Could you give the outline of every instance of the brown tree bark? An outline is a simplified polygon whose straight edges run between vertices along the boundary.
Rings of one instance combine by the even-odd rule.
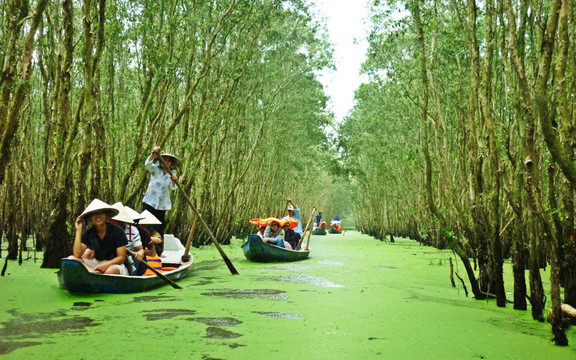
[[[9,58],[5,63],[0,84],[0,92],[2,95],[2,101],[0,104],[0,117],[2,120],[0,128],[0,185],[4,180],[6,168],[10,161],[13,148],[12,143],[18,129],[24,101],[30,89],[30,79],[33,70],[32,61],[32,55],[34,47],[34,41],[36,33],[40,25],[43,14],[47,4],[47,0],[39,0],[32,16],[30,26],[22,45],[22,54],[18,62],[16,57]],[[8,36],[10,45],[8,51],[15,51],[18,44],[19,34],[23,25],[23,21],[27,14],[25,12],[27,9],[25,3],[12,2],[12,10],[15,14],[21,14],[20,18],[15,16],[13,24],[8,28],[11,30]],[[16,80],[14,76],[17,67],[19,67],[19,73]]]
[[[517,46],[518,44],[518,38],[516,28],[516,17],[513,11],[510,0],[506,0],[505,5],[508,21],[509,39],[508,44],[511,62],[516,73],[526,122],[525,139],[525,150],[524,165],[527,197],[527,201],[531,210],[535,214],[541,214],[538,198],[540,191],[536,172],[537,168],[537,158],[535,154],[535,118],[532,105],[532,99],[530,89],[522,60],[518,54]],[[540,266],[539,251],[539,238],[537,234],[529,234],[530,240],[530,277],[531,293],[530,300],[532,307],[532,314],[533,318],[539,321],[544,321],[543,313],[544,301],[544,293],[540,274],[539,270]],[[543,216],[536,216],[542,220]]]
[[[44,217],[45,221],[44,230],[38,233],[38,238],[46,246],[42,264],[43,268],[56,268],[60,266],[60,260],[71,254],[72,236],[65,225],[71,220],[68,205],[72,190],[72,169],[71,146],[79,121],[78,117],[74,118],[70,108],[71,96],[71,75],[73,60],[73,39],[74,33],[73,22],[73,0],[63,0],[62,5],[62,29],[54,29],[63,33],[62,42],[58,48],[62,50],[57,56],[62,61],[56,61],[54,66],[55,86],[53,92],[51,117],[48,122],[54,136],[46,138],[44,173],[45,182],[49,190],[49,206]]]
[[[421,78],[423,85],[423,89],[420,106],[421,110],[421,116],[420,125],[422,133],[422,137],[421,141],[425,164],[425,180],[424,189],[427,207],[438,221],[443,229],[447,223],[434,202],[432,190],[432,164],[429,151],[428,126],[428,73],[426,63],[426,50],[424,32],[424,28],[421,20],[420,7],[420,0],[413,0],[413,15],[418,35],[418,40],[420,51],[420,66]],[[475,298],[481,299],[486,297],[480,290],[479,286],[465,250],[462,247],[457,241],[452,241],[451,245],[455,252],[461,259],[467,272]]]

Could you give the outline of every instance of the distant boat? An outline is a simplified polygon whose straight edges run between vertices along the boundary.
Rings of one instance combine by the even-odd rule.
[[[312,234],[315,235],[326,235],[326,229],[322,227],[318,228],[312,231]]]
[[[340,231],[334,228],[335,227],[330,227],[328,231],[330,232],[328,233],[335,234],[340,234],[343,232],[341,231]]]
[[[304,260],[309,257],[310,250],[302,251],[290,250],[273,245],[264,243],[258,235],[249,235],[247,241],[242,246],[243,251],[246,258],[251,261],[258,262],[284,262]]]

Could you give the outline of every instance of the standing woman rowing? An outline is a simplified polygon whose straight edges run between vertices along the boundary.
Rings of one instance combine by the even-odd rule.
[[[176,182],[178,179],[174,173],[171,177],[167,169],[162,166],[158,156],[161,156],[168,167],[172,170],[176,168],[180,165],[180,161],[173,155],[168,153],[164,153],[160,155],[161,149],[160,145],[153,148],[151,153],[145,162],[145,167],[151,173],[149,184],[143,200],[143,209],[147,210],[155,216],[162,224],[154,225],[154,228],[163,238],[164,234],[165,212],[171,209],[170,191],[177,188]],[[159,256],[163,251],[163,242],[157,249]]]

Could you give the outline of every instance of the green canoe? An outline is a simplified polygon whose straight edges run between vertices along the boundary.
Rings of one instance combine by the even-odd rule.
[[[251,261],[258,262],[284,262],[304,260],[304,259],[308,258],[310,251],[303,251],[290,250],[273,245],[264,243],[258,235],[249,235],[247,241],[242,246],[243,251],[246,258]]]
[[[136,276],[112,275],[90,272],[87,269],[82,263],[76,260],[65,258],[61,260],[61,265],[60,269],[57,273],[60,287],[72,293],[132,293],[145,291],[159,287],[167,284],[164,280],[157,276]],[[169,266],[171,270],[162,273],[171,280],[176,281],[186,276],[188,271],[191,267],[192,261],[182,264],[163,264],[166,270]]]
[[[325,228],[318,228],[312,231],[313,236],[314,235],[326,235],[326,231]]]

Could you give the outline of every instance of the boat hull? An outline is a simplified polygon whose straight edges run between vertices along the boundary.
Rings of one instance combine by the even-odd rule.
[[[61,265],[60,269],[57,273],[60,287],[72,293],[131,293],[147,291],[167,284],[163,279],[157,276],[139,276],[109,275],[98,273],[89,272],[87,268],[80,261],[65,258],[61,260]],[[162,273],[172,281],[176,281],[187,276],[189,270],[191,269],[192,261],[181,265],[177,269]],[[172,264],[162,264],[169,267]]]
[[[342,232],[337,230],[333,228],[330,228],[329,231],[329,233],[334,234],[341,234]]]
[[[314,235],[326,235],[326,230],[323,228],[318,228],[312,231],[313,236]]]
[[[258,235],[249,235],[248,239],[242,246],[246,258],[251,261],[258,262],[286,262],[303,260],[308,258],[310,251],[299,251],[286,249],[264,243]]]

